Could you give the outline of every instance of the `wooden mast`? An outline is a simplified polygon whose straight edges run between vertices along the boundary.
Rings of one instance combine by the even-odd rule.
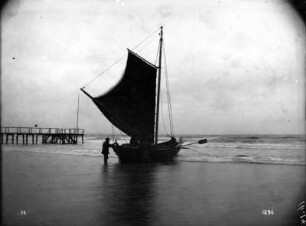
[[[160,94],[160,90],[161,76],[162,58],[162,50],[163,32],[163,26],[161,26],[160,29],[160,33],[159,48],[160,46],[159,53],[159,62],[158,77],[157,94],[156,114],[155,127],[155,142],[154,140],[155,145],[157,144],[158,140],[158,133],[159,115],[159,110]]]
[[[77,112],[77,116],[76,127],[78,130],[79,120],[79,93],[78,95],[78,99]]]

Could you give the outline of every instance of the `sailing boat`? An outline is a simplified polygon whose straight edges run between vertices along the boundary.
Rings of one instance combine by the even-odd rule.
[[[122,144],[114,143],[113,148],[121,163],[163,162],[172,161],[182,147],[182,140],[174,137],[165,142],[158,143],[159,104],[160,100],[161,72],[163,33],[163,27],[160,27],[159,52],[159,65],[157,66],[151,63],[128,48],[128,54],[126,66],[124,73],[120,81],[107,93],[96,97],[93,97],[82,88],[81,89],[94,103],[109,121],[116,127],[131,137],[130,143]]]

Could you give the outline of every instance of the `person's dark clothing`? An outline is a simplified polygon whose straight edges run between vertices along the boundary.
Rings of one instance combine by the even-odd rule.
[[[111,147],[110,143],[109,145],[109,140],[105,140],[102,147],[102,152],[101,152],[104,156],[104,164],[107,164],[109,152],[109,147]]]
[[[108,141],[105,141],[103,144],[102,150],[102,154],[107,155],[109,154],[109,149],[110,145]]]

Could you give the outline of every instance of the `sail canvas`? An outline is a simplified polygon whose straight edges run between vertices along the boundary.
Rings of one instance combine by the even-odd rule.
[[[126,67],[121,80],[108,92],[100,96],[93,98],[94,102],[107,119],[126,134],[141,141],[146,141],[152,143],[154,139],[154,126],[155,106],[156,84],[156,75],[157,67],[154,65],[148,62],[135,53],[128,49],[128,55]]]

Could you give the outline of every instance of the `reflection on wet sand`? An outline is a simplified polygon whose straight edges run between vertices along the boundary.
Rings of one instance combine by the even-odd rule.
[[[153,202],[155,198],[156,193],[154,189],[156,166],[154,165],[121,165],[117,165],[107,166],[103,166],[101,172],[101,182],[103,185],[103,189],[101,190],[103,206],[107,209],[101,209],[101,212],[97,218],[99,222],[104,222],[111,225],[150,225],[154,218]]]
[[[3,210],[3,225],[143,225],[147,226],[176,225],[201,225],[205,224],[224,225],[295,225],[301,221],[296,206],[304,200],[301,191],[305,191],[305,171],[305,167],[282,165],[218,164],[212,163],[178,162],[170,164],[140,165],[122,165],[114,163],[104,166],[100,158],[13,151],[4,151],[3,155],[5,160],[3,166],[3,198],[2,202]],[[268,216],[263,214],[266,210],[273,211],[273,215]]]

